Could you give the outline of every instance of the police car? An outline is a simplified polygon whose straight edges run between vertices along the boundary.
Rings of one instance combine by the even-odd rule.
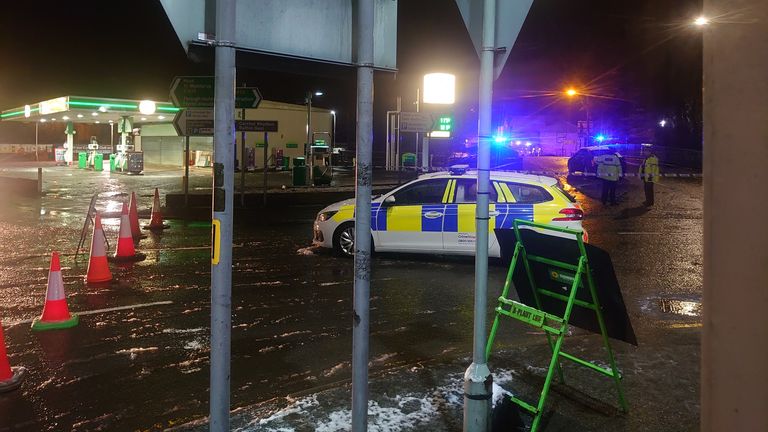
[[[372,200],[371,231],[374,250],[380,252],[400,252],[438,254],[474,255],[476,227],[475,222],[477,173],[463,168],[452,168],[450,172],[426,174]],[[573,198],[562,189],[556,178],[497,171],[491,171],[489,222],[489,256],[501,258],[502,252],[493,230],[497,228],[512,228],[515,219],[546,223],[582,231],[583,211]],[[332,249],[340,256],[352,256],[354,252],[354,200],[350,199],[330,205],[319,212],[314,223],[314,245]]]

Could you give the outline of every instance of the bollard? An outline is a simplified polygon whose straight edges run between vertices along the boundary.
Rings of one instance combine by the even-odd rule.
[[[37,190],[38,194],[42,194],[42,167],[38,167],[37,172]]]

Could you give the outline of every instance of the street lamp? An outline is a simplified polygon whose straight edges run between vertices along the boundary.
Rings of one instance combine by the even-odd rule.
[[[703,16],[698,16],[693,22],[694,25],[699,26],[699,27],[704,26],[710,23],[710,21],[707,17]]]
[[[333,149],[335,146],[336,125],[336,111],[331,109],[330,113],[332,116],[332,126],[331,147],[331,154],[333,154]]]
[[[591,135],[591,124],[589,106],[587,98],[588,95],[582,93],[578,91],[572,87],[570,87],[563,92],[567,97],[572,99],[577,96],[581,96],[581,101],[585,110],[586,114],[586,123],[587,129],[586,133],[587,137],[585,140],[585,144]]]
[[[335,145],[336,127],[336,111],[331,109],[330,113],[332,116],[332,130],[329,163],[331,176],[333,176],[333,161]]]
[[[312,126],[311,119],[312,99],[314,95],[319,97],[324,95],[323,91],[316,90],[314,91],[307,91],[305,100],[307,107],[307,138],[305,148],[305,164],[308,168],[309,172],[307,176],[311,185],[312,179],[312,161],[310,160],[311,156],[312,136]]]

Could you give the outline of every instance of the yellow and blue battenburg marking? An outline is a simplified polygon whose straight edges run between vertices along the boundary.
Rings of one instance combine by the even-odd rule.
[[[405,206],[395,209],[391,207],[381,207],[380,203],[372,203],[372,212],[371,227],[372,231],[400,231],[423,232],[475,232],[475,204],[442,204]],[[534,221],[534,204],[503,204],[499,203],[490,205],[490,211],[497,214],[491,218],[490,229],[498,228],[511,229],[515,219]],[[394,215],[390,213],[397,211]]]

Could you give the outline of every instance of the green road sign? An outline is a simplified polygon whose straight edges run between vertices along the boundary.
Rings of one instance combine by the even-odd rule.
[[[184,76],[175,78],[170,89],[170,97],[173,104],[178,107],[189,108],[210,108],[214,106],[215,80],[213,76]],[[240,109],[247,108],[257,108],[262,99],[259,89],[255,87],[236,87],[235,107]]]

